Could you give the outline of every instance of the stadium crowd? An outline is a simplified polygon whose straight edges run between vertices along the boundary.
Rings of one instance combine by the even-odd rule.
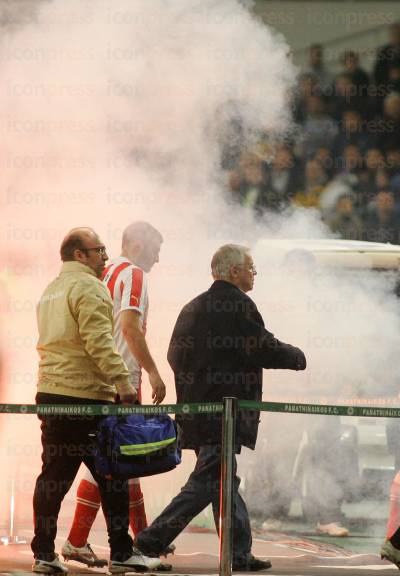
[[[338,236],[348,239],[400,243],[400,22],[390,26],[389,44],[378,48],[372,72],[368,74],[360,65],[356,51],[346,51],[341,56],[342,69],[335,77],[324,64],[323,46],[315,44],[309,47],[308,67],[301,71],[292,101],[295,130],[279,142],[272,142],[268,134],[263,134],[255,149],[228,154],[224,161],[228,172],[228,188],[235,201],[259,214],[267,210],[278,211],[291,206],[319,209],[323,219]]]

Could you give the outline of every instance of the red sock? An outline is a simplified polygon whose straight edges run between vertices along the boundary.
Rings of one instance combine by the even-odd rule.
[[[91,482],[85,479],[82,479],[77,490],[77,501],[73,523],[71,527],[68,539],[73,546],[78,547],[84,546],[87,542],[88,536],[95,519],[100,506],[100,495],[98,485]]]
[[[392,483],[390,493],[390,506],[389,517],[387,525],[387,530],[386,535],[387,539],[391,538],[396,531],[400,526],[400,472],[398,472],[395,477]]]
[[[147,527],[147,520],[144,503],[143,493],[142,493],[139,479],[135,479],[129,482],[129,517],[130,527],[134,535],[135,536],[140,533],[143,529]]]

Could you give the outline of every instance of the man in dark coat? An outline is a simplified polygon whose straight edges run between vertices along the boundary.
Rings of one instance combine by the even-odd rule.
[[[304,370],[306,366],[305,356],[299,348],[281,342],[265,329],[263,320],[255,304],[245,293],[252,289],[256,272],[251,255],[246,247],[230,244],[221,247],[213,257],[211,265],[214,282],[209,290],[198,296],[183,308],[175,325],[168,352],[168,360],[174,372],[178,403],[220,401],[227,396],[259,401],[262,397],[262,368],[275,368]],[[159,555],[178,535],[192,519],[211,503],[217,528],[219,521],[220,464],[221,452],[221,414],[188,415],[176,416],[182,432],[182,447],[195,450],[197,457],[196,466],[184,487],[152,524],[137,536],[134,544],[146,554]],[[262,570],[270,567],[271,563],[254,557],[251,553],[252,537],[246,504],[238,491],[240,479],[236,474],[235,460],[233,543],[233,569],[248,571]],[[241,445],[254,449],[256,442],[259,417],[259,411],[239,411],[236,431],[236,453],[240,453]]]

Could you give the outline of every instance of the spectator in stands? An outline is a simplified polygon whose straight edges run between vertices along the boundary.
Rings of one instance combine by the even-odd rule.
[[[315,92],[316,82],[313,75],[309,73],[304,73],[299,76],[297,90],[295,91],[293,105],[293,118],[296,123],[303,124],[306,118],[307,112],[307,101],[310,96]]]
[[[386,151],[385,159],[386,169],[388,173],[390,178],[392,178],[399,174],[400,174],[400,148],[393,148]]]
[[[400,201],[400,22],[391,26],[391,42],[379,50],[374,75],[370,78],[360,65],[358,53],[350,49],[342,54],[343,70],[334,80],[324,64],[322,47],[316,43],[309,48],[309,65],[300,76],[292,107],[294,119],[298,125],[296,141],[292,151],[286,144],[279,147],[271,165],[269,159],[263,159],[263,154],[256,154],[261,162],[239,162],[232,169],[230,175],[230,188],[241,204],[260,212],[267,208],[282,209],[288,201],[296,205],[319,207],[324,219],[333,215],[339,196],[351,195],[357,215],[364,219],[368,205],[380,191],[392,191],[396,203]],[[304,166],[304,174],[299,178],[298,166]],[[382,98],[382,107],[375,106]],[[378,79],[382,86],[375,86]],[[267,140],[270,146],[270,135]]]
[[[364,130],[361,116],[359,112],[353,109],[348,109],[343,112],[341,121],[339,125],[340,127],[340,131],[335,140],[334,151],[335,156],[341,156],[343,153],[346,146],[353,145],[357,146],[362,153],[364,153],[371,143],[370,137]]]
[[[390,179],[389,175],[386,169],[387,168],[377,169],[376,180],[376,187],[378,192],[384,191],[389,189]]]
[[[395,92],[399,92],[400,94],[400,62],[396,62],[392,64],[391,64],[389,68],[388,75],[389,76],[388,85],[387,90],[388,88],[388,93]]]
[[[365,222],[364,231],[364,239],[369,241],[382,242],[399,243],[400,221],[393,194],[388,191],[380,191],[377,195],[375,200],[370,203],[367,217]]]
[[[379,147],[375,146],[368,149],[365,155],[365,160],[366,166],[368,170],[378,172],[386,169],[385,157],[382,150]]]
[[[378,148],[385,152],[390,149],[395,149],[400,148],[400,93],[396,92],[391,92],[385,97],[383,105],[383,121],[379,126],[379,131],[377,135],[376,142]]]
[[[382,88],[387,90],[389,83],[389,70],[393,64],[400,64],[400,22],[395,22],[390,28],[390,36],[388,44],[379,48],[377,54],[374,72],[374,79],[377,89]]]
[[[265,194],[267,190],[266,183],[264,164],[260,158],[256,154],[247,152],[242,155],[239,164],[238,170],[231,172],[230,179],[230,186],[237,200],[241,205],[257,212],[261,212],[265,207]]]
[[[314,79],[318,93],[328,95],[331,93],[333,81],[333,78],[330,72],[325,68],[323,49],[322,44],[314,44],[310,46],[308,54],[308,66],[305,71],[306,73],[311,75]]]
[[[294,195],[299,189],[300,184],[299,179],[299,170],[292,151],[288,146],[282,145],[276,149],[275,155],[270,166],[266,172],[266,189],[263,194],[264,198],[264,203],[269,207],[277,209],[287,206]]]
[[[320,198],[328,179],[325,171],[321,163],[314,159],[306,161],[303,190],[298,192],[293,199],[293,204],[296,205],[306,207],[318,207]]]
[[[342,176],[352,175],[356,175],[358,177],[359,173],[363,170],[364,164],[363,157],[358,146],[355,144],[347,144],[343,150],[342,155],[337,157],[338,165],[342,168],[339,174]],[[341,161],[339,164],[339,159]]]
[[[396,202],[400,202],[400,149],[394,148],[386,152],[386,170],[388,175],[389,181],[389,189],[393,192]]]
[[[355,87],[357,91],[357,95],[361,98],[368,98],[369,94],[369,77],[367,73],[360,67],[359,61],[359,57],[357,53],[351,50],[344,52],[342,56],[342,62],[344,69],[345,73],[350,76],[352,83]]]
[[[332,116],[337,122],[341,121],[344,111],[351,109],[359,111],[360,115],[364,117],[368,116],[370,112],[369,110],[368,99],[362,98],[358,95],[357,88],[353,82],[350,74],[343,73],[338,75],[335,79],[334,91],[333,96],[329,101],[329,109]]]
[[[240,199],[241,178],[240,173],[238,168],[233,168],[228,174],[228,189],[233,199],[239,201]]]
[[[363,157],[358,147],[353,145],[349,145],[344,149],[343,156],[335,156],[335,162],[337,169],[337,174],[328,183],[324,190],[320,200],[319,207],[324,219],[331,219],[336,213],[336,205],[339,199],[343,196],[352,196],[353,202],[357,209],[364,204],[364,191],[362,183],[363,174],[365,170]]]
[[[327,222],[333,232],[340,234],[341,238],[347,239],[358,240],[362,240],[363,230],[362,221],[355,212],[353,198],[351,195],[344,195],[339,197],[336,204],[335,214]]]
[[[368,170],[375,173],[377,170],[385,168],[385,160],[383,155],[381,151],[378,147],[372,147],[367,150],[365,157],[366,166]]]
[[[341,184],[334,191],[334,186],[328,186],[325,193],[326,195],[331,194],[331,205],[334,206],[339,197],[343,195],[345,185],[347,188],[347,193],[352,196],[354,206],[360,216],[363,214],[369,201],[376,195],[377,185],[378,170],[373,176],[373,180],[371,186],[369,181],[370,175],[365,165],[364,159],[357,145],[350,144],[344,148],[343,156],[339,156],[335,159],[342,168],[335,179],[331,184]],[[325,198],[322,204],[325,207]]]
[[[378,147],[369,148],[365,155],[365,170],[361,176],[360,175],[361,181],[360,183],[365,193],[372,197],[379,191],[378,180],[378,174],[385,170],[385,165],[384,156]]]
[[[333,156],[332,151],[328,148],[323,146],[323,147],[318,148],[313,158],[319,162],[322,166],[327,176],[327,179],[330,180],[333,176],[336,170],[335,162]]]
[[[310,95],[306,101],[307,111],[306,118],[303,127],[302,137],[300,141],[300,146],[301,154],[306,161],[312,158],[320,147],[325,147],[332,151],[335,139],[338,133],[338,129],[334,121],[330,118],[326,112],[326,106],[323,97],[315,95]]]

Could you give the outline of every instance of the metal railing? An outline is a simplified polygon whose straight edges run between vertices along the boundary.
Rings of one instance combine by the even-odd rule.
[[[233,542],[233,487],[234,465],[235,436],[237,405],[237,398],[224,398],[223,409],[222,432],[221,467],[220,494],[219,544],[219,572],[220,576],[230,576],[232,572]]]

